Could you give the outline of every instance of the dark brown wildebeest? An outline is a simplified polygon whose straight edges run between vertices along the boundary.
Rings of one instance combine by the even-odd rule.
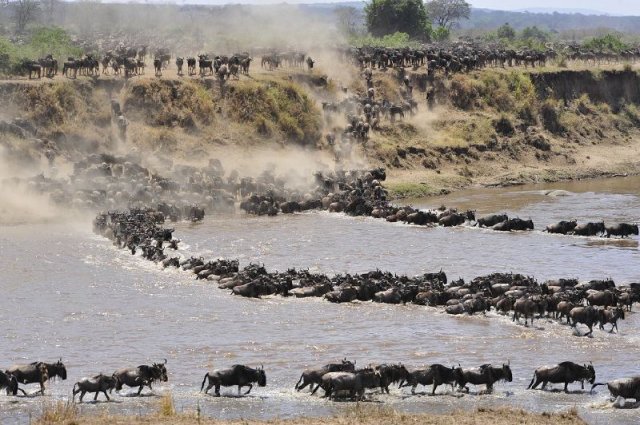
[[[355,371],[355,361],[353,362],[343,359],[341,363],[331,363],[317,369],[308,369],[303,372],[298,382],[296,383],[295,388],[299,392],[308,385],[310,385],[310,391],[314,391],[313,384],[320,385],[322,376],[326,373],[333,372],[351,372]]]
[[[406,384],[400,384],[400,387],[412,386],[411,393],[415,394],[416,385],[433,385],[431,394],[434,395],[438,386],[445,384],[451,385],[453,390],[456,379],[456,368],[454,367],[449,368],[440,364],[433,364],[425,369],[417,370],[410,372]]]
[[[113,375],[117,380],[116,391],[120,391],[124,385],[131,387],[139,387],[137,395],[140,395],[143,388],[147,385],[152,391],[152,383],[155,381],[166,382],[168,381],[166,366],[167,362],[165,358],[164,363],[153,363],[151,366],[147,365],[141,365],[135,368],[118,369]]]
[[[563,234],[565,235],[574,230],[577,226],[577,220],[572,220],[570,221],[561,221],[555,224],[546,227],[545,231],[549,233],[559,234]]]
[[[248,386],[249,388],[243,395],[248,395],[253,387],[253,383],[257,383],[261,387],[266,387],[266,375],[263,367],[257,368],[253,368],[243,365],[234,365],[229,368],[216,370],[206,373],[203,380],[200,392],[204,389],[205,382],[208,380],[207,388],[204,390],[205,394],[212,388],[215,387],[215,396],[220,396],[220,387],[237,386],[239,395],[242,387]]]
[[[601,235],[605,233],[605,226],[603,221],[598,223],[588,223],[579,225],[574,228],[570,233],[574,235],[585,236],[594,236]]]
[[[491,227],[497,224],[508,220],[508,216],[505,214],[494,214],[478,218],[477,223],[478,227]]]
[[[117,386],[118,380],[115,376],[108,376],[103,374],[99,374],[91,378],[84,378],[74,384],[72,392],[72,400],[75,401],[75,395],[80,393],[80,403],[87,392],[95,393],[94,400],[95,402],[100,392],[103,392],[108,402],[110,399],[106,391],[110,392]]]
[[[381,383],[380,384],[381,389],[383,393],[389,394],[389,385],[392,384],[401,383],[409,379],[409,372],[403,364],[381,364],[374,366],[374,370],[379,374]]]
[[[600,329],[604,330],[604,325],[608,323],[612,325],[610,333],[613,333],[614,329],[618,331],[617,321],[620,319],[625,319],[625,312],[623,308],[617,307],[613,310],[607,309],[603,309],[599,310],[599,315]]]
[[[639,235],[639,230],[638,225],[625,223],[621,223],[610,226],[605,226],[606,236],[608,238],[612,236],[619,236],[623,238],[633,235]]]
[[[485,364],[477,368],[465,369],[458,367],[455,371],[456,381],[459,387],[470,391],[466,385],[469,383],[475,385],[486,385],[486,393],[492,393],[494,383],[503,380],[508,382],[512,382],[512,374],[509,363],[501,365],[503,367],[494,367],[489,364]]]
[[[535,389],[541,382],[543,391],[548,383],[564,383],[564,391],[568,393],[568,384],[575,382],[580,381],[582,385],[582,389],[584,389],[584,381],[586,380],[592,384],[594,383],[596,375],[593,365],[582,365],[567,361],[554,366],[544,366],[539,368],[534,371],[534,376],[527,389]]]
[[[570,311],[569,316],[571,320],[571,326],[575,328],[578,322],[584,324],[589,327],[589,332],[583,336],[591,335],[593,332],[593,325],[599,322],[599,314],[596,308],[590,306],[585,307],[575,307]]]
[[[154,63],[155,76],[162,76],[162,60],[158,58],[155,58],[153,63]]]
[[[66,368],[61,359],[55,363],[35,362],[25,365],[16,365],[11,367],[7,371],[16,377],[17,381],[22,384],[39,383],[40,385],[40,393],[44,395],[45,388],[44,383],[48,380],[59,376],[62,380],[66,380],[67,376]],[[21,391],[26,394],[22,389]]]
[[[188,57],[187,59],[188,71],[188,75],[195,75],[196,73],[196,59],[193,57]]]
[[[320,386],[316,388],[312,394],[320,387],[324,390],[324,396],[331,400],[346,395],[352,399],[359,400],[363,400],[366,388],[377,388],[381,386],[381,379],[379,373],[370,367],[352,372],[330,372],[323,375]]]
[[[176,60],[177,74],[180,76],[184,75],[183,74],[183,69],[184,59],[181,57],[177,57]]]
[[[513,310],[514,312],[513,316],[512,321],[519,321],[521,315],[525,316],[525,326],[527,326],[529,317],[531,321],[532,326],[535,314],[539,312],[539,307],[537,303],[533,300],[529,298],[521,298],[516,300],[513,306]]]
[[[602,291],[597,291],[589,293],[586,298],[589,305],[594,306],[600,306],[606,308],[610,306],[615,306],[618,300],[617,296],[614,292],[607,290]]]
[[[606,384],[613,398],[617,398],[621,397],[625,399],[633,399],[637,402],[640,401],[640,376],[634,376],[634,377],[623,379],[619,379],[606,383]],[[591,391],[598,386],[606,385],[603,383],[597,383],[592,385]]]

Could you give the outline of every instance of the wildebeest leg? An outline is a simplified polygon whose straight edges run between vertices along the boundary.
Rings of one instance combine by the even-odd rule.
[[[44,391],[45,389],[44,385],[44,381],[41,381],[40,384],[41,389],[40,390],[41,395],[44,395]]]
[[[432,395],[435,395],[436,390],[438,386],[438,384],[434,383],[433,386],[432,391]]]
[[[252,384],[248,384],[249,388],[244,394],[244,395],[248,395],[250,392],[252,388]]]
[[[545,390],[545,389],[547,385],[548,381],[544,380],[542,385],[541,390]],[[533,388],[535,388],[538,384],[539,383],[536,383]]]
[[[97,401],[98,396],[100,391],[97,391],[95,392],[94,401]]]
[[[110,399],[106,391],[107,390],[103,390],[103,392],[108,402],[109,400],[110,402]],[[97,393],[96,394],[97,396]]]
[[[215,386],[215,394],[218,398],[220,395],[220,386],[221,385],[217,384]]]
[[[137,393],[138,396],[140,396],[142,389],[143,391],[144,383],[142,383],[139,388],[138,392]]]
[[[82,390],[84,391],[81,391],[80,397],[79,399],[81,403],[82,401],[84,396],[86,392],[87,391]]]
[[[564,386],[564,392],[567,393],[568,393],[568,381],[565,381]]]

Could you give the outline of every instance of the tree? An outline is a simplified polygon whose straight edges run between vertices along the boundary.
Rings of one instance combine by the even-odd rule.
[[[361,21],[361,17],[357,9],[353,7],[341,6],[336,8],[334,12],[336,16],[338,28],[344,33],[348,35],[352,35],[358,32],[358,25]]]
[[[522,30],[520,37],[524,40],[534,40],[539,42],[544,43],[548,41],[549,37],[548,33],[540,29],[536,26],[531,27],[527,27]]]
[[[380,37],[398,32],[406,33],[413,38],[428,39],[430,35],[430,28],[424,3],[420,0],[373,0],[365,6],[366,21],[369,32],[375,36]]]
[[[471,11],[471,6],[466,0],[433,0],[426,3],[426,9],[429,16],[437,26],[450,30],[456,22],[462,19],[469,19]]]
[[[35,19],[38,12],[40,8],[40,2],[37,0],[17,0],[14,2],[15,14],[15,19],[16,31],[19,33],[23,32],[27,25]]]
[[[510,40],[514,40],[516,36],[516,32],[514,28],[508,23],[506,23],[497,29],[497,34],[498,38],[503,39]]]

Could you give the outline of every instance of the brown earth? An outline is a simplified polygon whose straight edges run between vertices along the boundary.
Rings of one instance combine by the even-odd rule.
[[[494,186],[635,174],[640,173],[640,76],[629,67],[620,66],[607,69],[487,69],[437,80],[437,102],[434,110],[428,110],[424,94],[416,84],[413,97],[419,102],[418,113],[392,124],[385,120],[367,143],[354,145],[351,157],[342,159],[347,167],[384,165],[389,171],[388,186],[396,198],[433,195],[473,186]],[[277,157],[292,151],[305,155],[310,166],[331,164],[334,154],[322,136],[333,128],[345,125],[345,117],[324,118],[320,102],[343,99],[343,86],[350,93],[364,94],[365,87],[355,67],[328,72],[328,85],[323,85],[324,70],[285,69],[271,72],[254,65],[251,76],[227,82],[222,90],[216,78],[178,77],[171,68],[157,79],[150,70],[125,82],[121,77],[79,78],[75,81],[59,76],[53,79],[0,81],[0,103],[4,110],[0,120],[22,117],[38,126],[38,139],[52,141],[59,155],[74,159],[100,149],[124,152],[135,146],[139,151],[152,153],[154,157],[183,161],[208,158]],[[399,101],[402,85],[394,70],[373,73],[377,96]],[[128,143],[121,143],[115,133],[109,107],[110,98],[119,99],[130,122]],[[6,131],[2,142],[13,153],[24,158],[37,156],[42,144],[33,145]],[[422,71],[407,71],[415,82]]]

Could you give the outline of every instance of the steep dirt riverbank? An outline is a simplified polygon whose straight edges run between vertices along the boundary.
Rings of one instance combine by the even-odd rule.
[[[632,70],[489,69],[435,79],[425,85],[426,74],[408,70],[418,110],[394,121],[382,117],[379,128],[371,131],[367,141],[353,141],[339,149],[329,143],[325,135],[334,134],[338,139],[347,122],[347,111],[323,112],[322,101],[337,104],[366,95],[366,88],[358,70],[347,66],[338,73],[321,70],[310,73],[290,68],[273,72],[257,69],[249,76],[221,84],[214,78],[178,77],[171,68],[160,78],[147,75],[126,80],[113,77],[67,79],[63,77],[40,81],[10,80],[1,82],[0,149],[9,162],[35,165],[37,170],[46,158],[58,168],[63,161],[74,162],[96,152],[125,153],[135,150],[159,171],[172,162],[205,163],[210,158],[242,158],[249,162],[274,163],[291,152],[303,154],[314,167],[360,167],[382,165],[389,169],[388,187],[395,198],[436,195],[474,186],[496,186],[637,174],[640,169],[640,123],[638,74]],[[374,71],[376,98],[400,103],[403,84],[396,70]],[[120,135],[110,101],[117,100],[129,123],[126,138]],[[429,109],[424,88],[433,87],[434,102]],[[288,164],[301,162],[295,157]],[[241,166],[249,171],[257,167]]]

